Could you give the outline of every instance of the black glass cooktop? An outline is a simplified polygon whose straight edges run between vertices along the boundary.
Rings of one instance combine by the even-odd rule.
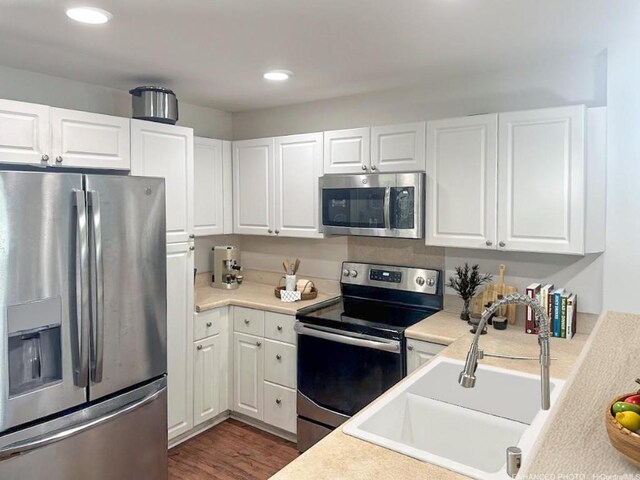
[[[362,299],[347,297],[341,297],[300,310],[296,315],[297,319],[306,323],[382,337],[383,338],[402,340],[405,329],[439,311],[439,309],[409,307],[404,305],[378,301],[371,299]]]

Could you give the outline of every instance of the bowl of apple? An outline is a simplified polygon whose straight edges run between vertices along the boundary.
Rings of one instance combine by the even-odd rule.
[[[629,461],[636,466],[640,468],[640,391],[633,393],[629,393],[615,398],[609,405],[605,413],[605,423],[608,436],[613,447],[617,450]],[[640,378],[635,381],[640,384]]]

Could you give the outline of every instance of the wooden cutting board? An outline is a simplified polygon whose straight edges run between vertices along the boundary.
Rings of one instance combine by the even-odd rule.
[[[496,283],[486,285],[484,291],[481,292],[475,297],[473,311],[476,314],[480,314],[484,311],[486,303],[493,303],[501,296],[505,296],[517,292],[517,288],[513,286],[504,284],[504,279],[506,268],[504,264],[499,265],[498,282]],[[517,304],[501,307],[498,312],[499,315],[507,317],[509,324],[515,324],[516,320]]]

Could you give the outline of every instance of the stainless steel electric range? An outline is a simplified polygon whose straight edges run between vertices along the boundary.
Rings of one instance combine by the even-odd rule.
[[[342,296],[298,311],[295,330],[298,334],[297,433],[299,451],[305,451],[407,375],[405,329],[441,310],[443,303],[442,272],[437,270],[348,262],[344,262],[341,281]]]

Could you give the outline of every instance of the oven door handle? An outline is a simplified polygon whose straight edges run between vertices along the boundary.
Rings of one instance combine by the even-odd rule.
[[[400,354],[400,342],[396,341],[382,341],[379,339],[373,340],[362,335],[357,337],[352,336],[343,331],[336,330],[322,327],[311,327],[306,325],[301,322],[297,321],[294,326],[294,331],[300,335],[305,335],[344,344],[373,349]]]

